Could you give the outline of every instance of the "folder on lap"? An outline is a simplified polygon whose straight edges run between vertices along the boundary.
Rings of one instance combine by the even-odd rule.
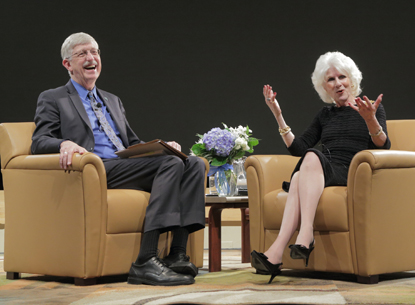
[[[187,155],[169,145],[160,139],[156,139],[149,142],[137,144],[130,146],[126,149],[115,152],[115,154],[122,158],[133,158],[154,156],[165,155],[175,155],[179,157],[183,160],[185,160],[189,157]]]

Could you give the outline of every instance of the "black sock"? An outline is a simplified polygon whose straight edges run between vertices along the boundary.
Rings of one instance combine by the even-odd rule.
[[[188,230],[185,228],[180,227],[173,230],[173,238],[170,250],[169,255],[173,255],[177,254],[182,253],[186,254],[187,243],[189,234]]]
[[[143,233],[140,251],[136,261],[136,264],[142,264],[144,263],[151,258],[157,256],[158,244],[160,234],[160,230],[154,230]]]

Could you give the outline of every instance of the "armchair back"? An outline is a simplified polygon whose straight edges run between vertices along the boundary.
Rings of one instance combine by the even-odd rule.
[[[36,125],[32,122],[23,122],[21,123],[4,123],[0,124],[0,146],[1,164],[1,168],[4,169],[8,162],[14,157],[21,155],[27,155],[31,154],[30,150],[32,141],[31,138]]]
[[[415,137],[408,136],[410,132],[415,130],[415,120],[387,120],[388,135],[391,142],[391,150],[396,150],[415,151]]]

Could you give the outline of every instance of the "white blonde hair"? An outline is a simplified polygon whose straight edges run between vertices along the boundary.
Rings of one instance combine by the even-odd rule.
[[[61,54],[62,60],[71,58],[72,53],[74,47],[78,45],[91,43],[94,44],[97,49],[99,48],[98,44],[94,38],[88,34],[81,32],[72,34],[69,37],[68,36],[62,45],[61,50]]]
[[[362,91],[360,85],[362,78],[362,74],[361,72],[353,60],[349,57],[340,52],[327,52],[319,57],[316,63],[315,69],[312,75],[312,82],[316,91],[324,102],[330,104],[335,102],[326,91],[324,88],[325,77],[328,69],[332,67],[336,68],[340,73],[344,73],[350,80],[351,92],[355,97],[359,95]]]

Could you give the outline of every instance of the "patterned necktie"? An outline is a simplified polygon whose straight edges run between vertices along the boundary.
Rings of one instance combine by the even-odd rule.
[[[102,106],[101,104],[96,102],[92,92],[88,92],[88,96],[90,100],[91,105],[94,112],[99,121],[102,128],[108,137],[115,146],[119,152],[119,150],[121,150],[125,149],[125,148],[118,137],[116,135],[113,129],[106,118],[102,110]]]

